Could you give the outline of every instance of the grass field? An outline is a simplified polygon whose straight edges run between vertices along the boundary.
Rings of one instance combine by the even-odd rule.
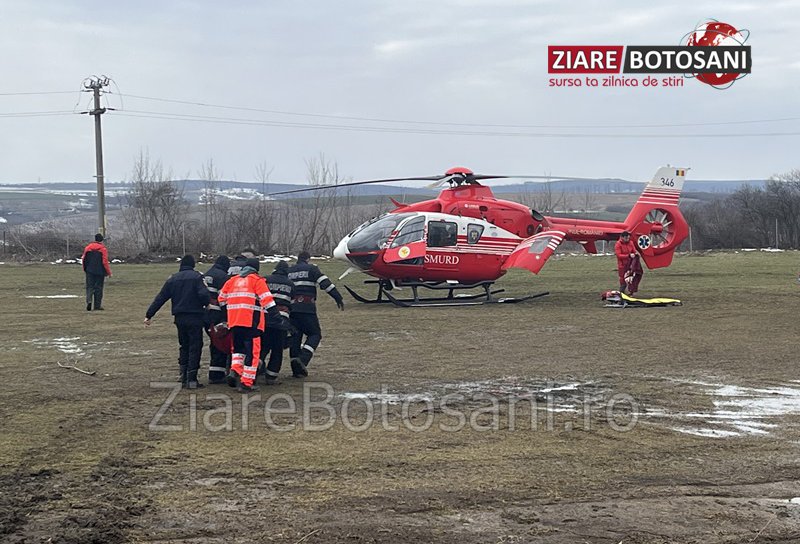
[[[326,296],[319,308],[325,336],[305,382],[284,375],[282,384],[246,398],[221,385],[177,393],[156,421],[177,377],[177,341],[167,307],[147,330],[141,325],[147,305],[176,265],[117,265],[106,289],[105,312],[85,312],[81,268],[67,265],[0,265],[0,294],[5,304],[0,356],[4,388],[0,389],[0,542],[183,542],[364,542],[725,543],[800,542],[800,486],[800,387],[798,330],[800,253],[754,253],[679,255],[671,268],[645,272],[641,294],[682,298],[684,306],[655,309],[604,309],[599,293],[616,285],[613,257],[564,256],[554,258],[539,277],[516,271],[497,283],[514,295],[550,290],[548,297],[515,305],[409,309],[355,303],[347,296],[343,314]],[[340,263],[320,263],[331,279],[343,272]],[[367,294],[356,274],[341,282]],[[56,366],[59,362],[97,373],[93,377]],[[75,294],[75,298],[28,298]]]

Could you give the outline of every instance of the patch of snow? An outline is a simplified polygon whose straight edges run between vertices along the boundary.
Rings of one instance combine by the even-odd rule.
[[[789,503],[794,504],[800,504],[800,497],[796,497],[788,500]]]
[[[63,294],[61,295],[28,295],[24,298],[35,299],[60,299],[75,298],[79,298],[79,295]]]
[[[4,217],[0,217],[0,223],[7,223],[8,221]]]
[[[35,345],[43,347],[54,347],[63,353],[73,355],[80,355],[85,354],[83,350],[75,341],[80,339],[80,337],[63,337],[59,338],[55,338],[51,340],[45,339],[34,339],[26,342],[32,343]]]
[[[733,431],[705,428],[688,428],[672,427],[673,430],[686,434],[704,437],[721,438],[727,437],[740,436],[740,433]]]
[[[274,255],[270,256],[260,256],[258,260],[262,263],[276,263],[282,261],[290,261],[296,258],[296,257],[281,255]]]
[[[380,402],[388,404],[399,404],[405,402],[433,402],[433,397],[428,394],[400,394],[369,392],[364,393],[350,392],[339,394],[339,397],[343,399],[357,399],[368,400],[374,402]]]
[[[123,263],[124,261],[116,258],[111,260],[111,263]]]
[[[784,252],[785,250],[777,248],[761,248],[760,251],[763,252],[771,252],[775,253],[780,252]]]
[[[549,393],[555,391],[561,391],[576,390],[582,384],[576,383],[568,384],[565,385],[546,388],[540,390],[541,393]]]

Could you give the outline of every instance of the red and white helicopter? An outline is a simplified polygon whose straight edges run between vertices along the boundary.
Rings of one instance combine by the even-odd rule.
[[[363,223],[340,241],[333,256],[350,264],[352,268],[377,278],[366,283],[378,283],[378,295],[369,301],[345,285],[352,297],[364,303],[389,302],[402,306],[482,304],[488,302],[516,302],[540,296],[547,293],[518,298],[493,298],[492,284],[511,268],[523,268],[537,274],[564,240],[579,242],[588,253],[597,253],[596,241],[617,239],[622,231],[629,231],[647,267],[651,269],[669,266],[676,249],[688,235],[688,225],[677,206],[687,170],[668,166],[659,169],[645,188],[624,222],[603,221],[545,216],[520,203],[495,198],[490,188],[480,184],[480,180],[512,177],[541,178],[546,176],[500,176],[478,175],[463,167],[451,168],[443,177],[403,178],[348,183],[341,186],[404,180],[431,180],[450,185],[434,199],[406,205],[391,199],[397,209]],[[446,297],[419,299],[418,287],[447,290]],[[400,300],[388,292],[401,287],[411,287],[414,299]],[[456,290],[482,288],[483,293],[453,295]]]

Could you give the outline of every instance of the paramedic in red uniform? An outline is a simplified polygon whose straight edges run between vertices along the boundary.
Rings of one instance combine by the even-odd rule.
[[[625,274],[629,266],[631,258],[637,254],[636,246],[631,240],[629,231],[623,231],[615,245],[615,252],[617,259],[617,264],[619,279],[619,288],[620,292],[625,292],[628,285],[625,279]]]
[[[238,274],[227,281],[218,295],[219,306],[227,312],[227,322],[233,337],[233,351],[230,371],[227,383],[244,393],[259,390],[254,384],[258,368],[260,351],[260,338],[265,328],[265,312],[270,318],[282,323],[286,320],[281,316],[265,279],[258,274],[259,260],[251,257]]]

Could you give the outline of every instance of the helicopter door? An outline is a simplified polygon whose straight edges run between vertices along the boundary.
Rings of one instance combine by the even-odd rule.
[[[426,253],[425,230],[425,216],[420,216],[410,220],[404,225],[401,228],[386,250],[383,257],[384,262],[401,264],[422,265],[424,257]]]
[[[534,235],[520,242],[502,265],[502,271],[512,267],[527,269],[537,275],[546,262],[563,240],[566,235],[563,231],[549,230]]]

